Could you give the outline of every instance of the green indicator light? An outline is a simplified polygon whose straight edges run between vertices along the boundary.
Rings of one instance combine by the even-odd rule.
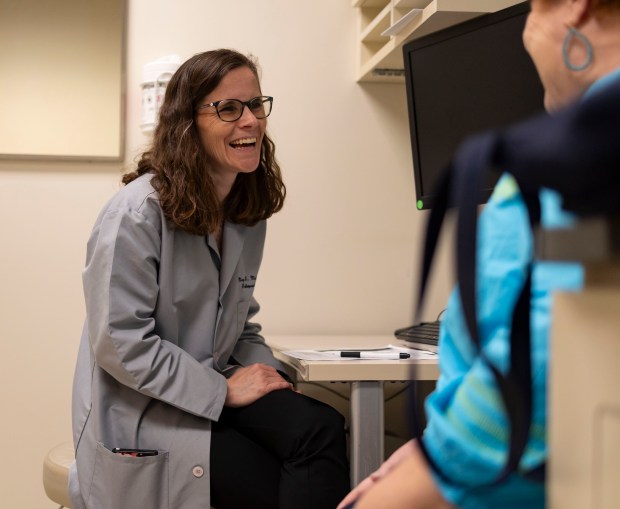
[[[416,202],[417,208],[418,210],[422,210],[423,208],[423,201],[421,200],[417,200],[417,204]]]

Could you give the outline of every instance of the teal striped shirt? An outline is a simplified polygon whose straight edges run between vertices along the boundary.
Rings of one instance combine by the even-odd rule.
[[[436,481],[445,498],[462,509],[503,509],[544,508],[544,484],[529,481],[516,473],[500,486],[483,486],[498,475],[505,462],[509,438],[507,422],[502,401],[491,372],[475,353],[465,325],[458,296],[453,292],[442,321],[440,340],[440,361],[441,375],[435,391],[426,399],[428,425],[424,435],[424,442],[430,454],[451,482],[436,476]],[[487,357],[504,373],[508,367],[510,326],[513,308],[524,281],[528,260],[532,258],[533,244],[526,208],[513,178],[504,174],[479,219],[477,281],[478,316],[481,340]],[[521,470],[529,470],[546,460],[546,410],[548,343],[551,319],[552,293],[558,290],[579,290],[583,283],[583,271],[581,265],[569,263],[536,262],[533,269],[531,310],[532,332],[533,421],[529,442],[520,466]],[[562,211],[559,194],[544,189],[541,193],[542,223],[547,227],[564,227],[571,223],[570,216]]]

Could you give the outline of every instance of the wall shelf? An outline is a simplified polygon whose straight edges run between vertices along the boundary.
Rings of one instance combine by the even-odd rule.
[[[406,42],[467,20],[485,13],[494,12],[521,2],[523,0],[352,0],[358,16],[358,37],[357,82],[404,83],[404,67],[402,55],[402,46]]]

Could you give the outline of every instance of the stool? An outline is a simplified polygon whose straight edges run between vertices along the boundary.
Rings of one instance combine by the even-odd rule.
[[[47,454],[43,463],[43,483],[46,495],[53,501],[60,504],[60,508],[72,508],[72,506],[68,491],[68,481],[69,469],[74,460],[74,450],[71,442],[66,442],[58,445],[51,449]]]

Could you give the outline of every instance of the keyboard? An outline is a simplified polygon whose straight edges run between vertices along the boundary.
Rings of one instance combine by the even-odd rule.
[[[399,339],[410,342],[432,345],[438,345],[440,321],[435,321],[433,322],[421,322],[420,324],[414,325],[396,330],[394,334]]]

